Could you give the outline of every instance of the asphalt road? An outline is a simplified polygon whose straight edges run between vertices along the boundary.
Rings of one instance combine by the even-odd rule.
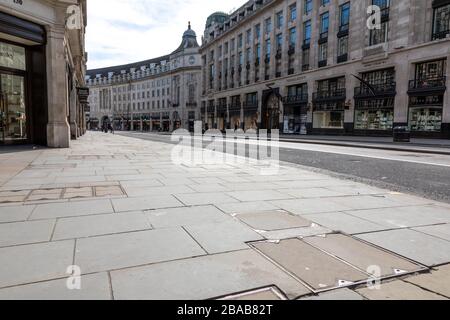
[[[346,147],[335,147],[293,143],[280,143],[280,160],[308,167],[316,171],[345,178],[394,191],[412,194],[443,202],[450,203],[450,156],[422,154],[407,152],[375,150]],[[118,134],[135,138],[166,143],[172,143],[169,136],[128,132],[119,132]]]

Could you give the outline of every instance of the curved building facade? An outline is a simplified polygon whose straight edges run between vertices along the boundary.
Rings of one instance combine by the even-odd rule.
[[[184,32],[181,44],[174,52],[164,56],[130,64],[90,70],[87,71],[86,83],[90,89],[90,95],[89,99],[90,111],[88,118],[88,128],[93,130],[100,129],[105,125],[110,124],[117,130],[152,131],[172,131],[179,128],[193,130],[195,120],[200,118],[198,105],[200,97],[201,75],[201,62],[196,35],[189,24],[188,29]]]
[[[203,78],[201,114],[207,128],[279,129],[285,134],[314,134],[391,136],[396,126],[408,126],[414,136],[450,139],[450,0],[332,0],[249,0],[229,16],[216,12],[208,18],[201,47]],[[367,28],[367,8],[372,5],[379,6],[379,26]]]

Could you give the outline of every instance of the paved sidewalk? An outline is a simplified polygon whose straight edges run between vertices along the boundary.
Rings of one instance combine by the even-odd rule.
[[[450,299],[450,205],[334,178],[291,165],[282,165],[278,176],[261,176],[258,164],[230,164],[222,166],[176,166],[170,159],[173,145],[90,132],[66,150],[45,149],[1,154],[0,164],[8,163],[11,169],[2,169],[0,188],[0,299],[206,299],[215,298],[238,299]],[[67,269],[73,265],[79,266],[81,273],[81,290],[69,290]],[[373,274],[384,281],[379,288],[373,289],[366,284]],[[78,283],[76,276],[69,284]]]

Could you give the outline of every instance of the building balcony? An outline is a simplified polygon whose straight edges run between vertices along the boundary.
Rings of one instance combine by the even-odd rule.
[[[396,95],[396,84],[397,83],[394,82],[390,83],[374,85],[371,85],[370,89],[368,86],[364,85],[355,88],[354,98],[357,99],[375,97],[391,97]]]
[[[348,60],[348,54],[344,54],[337,57],[337,63],[341,63],[349,61]]]
[[[327,65],[327,60],[323,60],[318,62],[318,66],[319,68],[326,67]]]
[[[337,36],[339,38],[344,37],[349,35],[349,24],[345,24],[347,25],[343,25],[339,26],[339,30]]]
[[[444,39],[449,38],[450,40],[450,30],[445,30],[447,31],[433,32],[432,37],[432,41]]]
[[[187,102],[186,105],[187,108],[196,108],[198,104],[197,102]]]
[[[320,91],[313,93],[313,102],[326,102],[341,101],[346,99],[346,89],[344,88],[340,88],[342,89],[328,90]]]
[[[295,54],[295,45],[291,45],[289,46],[288,55],[290,55],[290,56]]]
[[[275,59],[276,58],[278,60],[280,60],[282,57],[282,50],[283,49],[279,48],[276,53]]]
[[[321,44],[328,42],[328,31],[324,32],[323,31],[320,35],[318,43]]]
[[[293,68],[289,68],[288,71],[288,75],[293,75],[295,73],[295,69]]]
[[[304,72],[309,70],[310,69],[310,65],[309,64],[306,64],[302,65],[302,71]]]
[[[258,108],[258,102],[257,100],[253,100],[251,101],[247,101],[243,103],[243,107],[248,109],[251,108]]]
[[[446,78],[445,76],[443,77],[426,79],[416,80],[411,80],[409,83],[409,87],[408,94],[429,93],[441,92],[445,92],[446,90]]]
[[[283,103],[286,105],[305,104],[309,103],[308,102],[308,95],[306,92],[305,94],[295,95],[291,95],[283,97]]]

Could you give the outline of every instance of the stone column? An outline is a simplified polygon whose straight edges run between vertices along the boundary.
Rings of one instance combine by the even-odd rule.
[[[64,41],[64,37],[65,31],[62,25],[57,27],[47,27],[47,34],[48,36],[46,49],[47,55],[46,59],[47,61],[48,113],[47,136],[47,146],[55,148],[66,148],[70,147],[70,129],[68,121],[68,117],[69,113],[67,92],[68,90]]]

